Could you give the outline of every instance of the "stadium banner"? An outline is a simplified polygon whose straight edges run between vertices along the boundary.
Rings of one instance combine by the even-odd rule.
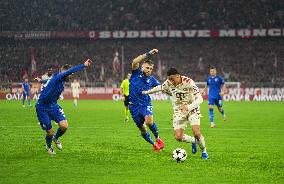
[[[242,88],[232,87],[227,89],[223,97],[223,101],[284,101],[284,88]],[[113,100],[118,101],[122,99],[119,88],[105,87],[82,87],[80,90],[80,99],[86,99],[109,100]],[[13,83],[10,89],[6,88],[0,91],[0,99],[13,100],[18,100],[22,99],[22,91],[20,83]],[[37,100],[40,92],[40,84],[36,83],[32,83],[31,88],[31,99]],[[170,100],[171,97],[162,93],[150,94],[152,100]],[[72,99],[72,92],[70,87],[66,87],[60,99]],[[207,99],[207,95],[205,95],[203,99]],[[200,90],[204,90],[201,87]]]
[[[268,29],[223,29],[189,30],[131,30],[123,31],[125,30],[103,31],[68,31],[34,31],[16,32],[10,31],[0,32],[0,38],[13,38],[16,40],[45,39],[89,39],[93,40],[100,39],[122,39],[145,38],[231,38],[235,37],[242,38],[270,37],[284,37],[284,28],[270,28]]]

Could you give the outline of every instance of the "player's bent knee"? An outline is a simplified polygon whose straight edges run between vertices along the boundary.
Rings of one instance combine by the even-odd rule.
[[[201,135],[201,134],[199,126],[192,126],[192,131],[195,138],[199,139]]]
[[[52,127],[51,129],[47,130],[46,132],[48,136],[53,136],[54,135],[54,131]]]
[[[65,119],[64,121],[59,122],[60,129],[64,131],[66,131],[68,128],[68,123]]]
[[[138,129],[141,131],[141,133],[146,134],[147,130],[145,125],[142,126]]]
[[[148,115],[144,117],[146,125],[147,124],[148,125],[152,125],[153,123],[153,117],[150,115]]]
[[[183,140],[181,135],[175,135],[175,139],[180,142]]]

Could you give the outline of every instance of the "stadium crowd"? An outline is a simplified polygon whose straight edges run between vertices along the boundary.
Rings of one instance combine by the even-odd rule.
[[[284,83],[284,44],[282,40],[275,38],[243,39],[236,38],[234,39],[169,39],[161,40],[157,39],[116,40],[99,40],[95,41],[81,40],[49,40],[27,41],[19,41],[4,43],[0,44],[0,81],[21,81],[24,76],[33,77],[44,73],[50,65],[55,69],[66,63],[74,65],[82,62],[87,58],[96,58],[95,64],[90,69],[91,71],[87,73],[83,71],[77,75],[82,81],[93,82],[97,82],[120,83],[122,75],[121,65],[123,64],[124,74],[130,71],[130,64],[133,58],[147,50],[154,47],[159,49],[159,55],[153,58],[155,64],[155,73],[159,79],[164,79],[166,70],[173,65],[180,70],[182,74],[190,76],[196,81],[204,81],[208,73],[208,68],[213,65],[217,67],[219,74],[223,76],[226,81],[251,82],[280,82]],[[32,74],[31,53],[31,48],[35,48],[36,72]],[[114,58],[116,50],[118,51],[119,65],[118,70],[114,69]],[[121,49],[123,45],[124,51],[124,63],[122,63],[121,56]]]
[[[216,28],[220,29],[231,28],[280,28],[284,26],[284,1],[278,0],[240,0],[236,1],[230,0],[158,0],[151,1],[141,0],[119,0],[121,1],[87,0],[82,1],[70,0],[40,1],[28,0],[23,1],[11,0],[0,1],[0,31],[75,31],[98,30],[127,30],[172,29],[212,29]]]
[[[226,81],[236,81],[248,83],[262,82],[273,83],[284,83],[284,46],[282,38],[231,38],[207,39],[203,38],[183,39],[151,39],[105,40],[81,40],[77,39],[63,40],[11,40],[6,38],[0,41],[0,82],[21,81],[23,77],[33,78],[44,73],[49,66],[56,68],[65,63],[76,64],[82,62],[87,58],[96,58],[95,64],[90,68],[91,72],[80,71],[78,76],[83,81],[108,83],[108,85],[120,82],[123,76],[130,71],[130,63],[133,58],[151,48],[158,48],[160,53],[152,59],[156,62],[156,75],[162,80],[165,76],[165,70],[171,66],[177,67],[183,74],[191,76],[195,81],[204,81],[208,73],[209,66],[214,65]],[[253,0],[249,1],[243,0],[234,1],[220,0],[174,0],[170,1],[164,0],[147,1],[143,0],[125,0],[119,1],[87,0],[83,1],[67,0],[41,1],[27,0],[23,1],[11,0],[0,1],[0,31],[69,31],[112,30],[157,30],[162,29],[173,30],[178,29],[182,30],[188,29],[267,28],[284,28],[284,1],[274,0]],[[31,71],[32,48],[35,50],[36,70]],[[114,58],[117,50],[119,62],[114,63]],[[124,58],[124,64],[121,59],[122,54]],[[125,50],[121,53],[122,46]]]

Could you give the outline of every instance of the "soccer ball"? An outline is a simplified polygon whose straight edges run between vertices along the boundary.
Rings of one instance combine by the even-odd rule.
[[[173,161],[174,160],[177,162],[184,162],[186,160],[187,156],[187,154],[185,150],[181,148],[178,148],[174,150],[172,154]]]

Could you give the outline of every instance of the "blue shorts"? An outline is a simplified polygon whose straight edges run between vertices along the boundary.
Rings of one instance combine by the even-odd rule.
[[[216,105],[218,107],[222,107],[222,97],[220,96],[216,97],[209,97],[208,100],[208,105]]]
[[[30,94],[31,93],[28,93],[24,92],[23,95],[23,99],[27,98],[25,97],[28,96],[29,98]]]
[[[36,106],[36,111],[38,120],[40,123],[40,125],[43,130],[50,130],[52,127],[51,120],[56,121],[54,122],[58,123],[63,120],[66,120],[66,118],[62,108],[58,105],[51,107],[45,107],[38,104]]]
[[[152,105],[144,106],[139,106],[129,105],[129,109],[133,119],[137,127],[140,128],[142,127],[145,121],[145,118],[143,118],[147,115],[153,115],[153,107]]]

